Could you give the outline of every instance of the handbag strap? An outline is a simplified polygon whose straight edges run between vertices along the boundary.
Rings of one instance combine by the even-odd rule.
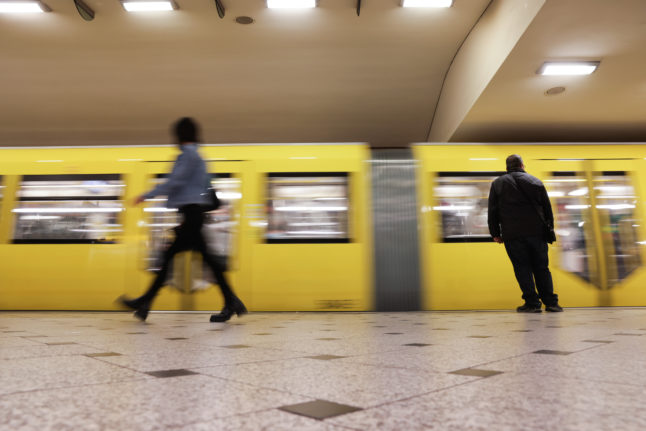
[[[519,184],[511,173],[508,173],[508,174],[515,186],[521,193],[534,209],[536,213],[541,221],[545,226],[550,227],[549,225],[546,221],[543,214],[539,211],[537,206],[536,206],[525,192],[520,186]]]

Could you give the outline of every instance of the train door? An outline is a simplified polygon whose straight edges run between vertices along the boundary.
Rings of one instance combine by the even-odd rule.
[[[565,301],[579,305],[597,305],[601,306],[622,305],[615,302],[615,293],[631,281],[642,263],[639,236],[641,226],[636,171],[638,161],[632,159],[596,160],[559,160],[542,162],[545,174],[544,181],[552,202],[558,239],[552,263],[562,274],[562,282],[569,279],[569,283],[554,283],[558,286],[582,286],[587,294],[579,290],[566,292],[570,299]]]
[[[211,182],[216,191],[222,205],[219,209],[206,213],[203,231],[209,250],[226,269],[226,276],[239,294],[245,279],[240,262],[244,254],[241,230],[241,211],[245,162],[235,161],[208,161],[208,169],[212,176]],[[198,253],[184,252],[175,256],[166,284],[171,289],[163,289],[156,303],[156,308],[167,310],[216,310],[222,306],[221,295],[214,289],[212,273],[203,264],[201,257]],[[152,273],[159,268],[163,252],[174,238],[174,229],[180,221],[176,209],[165,207],[166,197],[157,197],[146,201],[142,226],[145,230],[140,256],[143,268]],[[164,180],[173,165],[168,162],[147,162],[149,177],[148,189]]]

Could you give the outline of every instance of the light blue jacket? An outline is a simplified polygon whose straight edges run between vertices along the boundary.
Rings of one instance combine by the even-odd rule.
[[[179,208],[186,205],[193,204],[207,204],[207,190],[210,186],[210,176],[207,172],[206,168],[206,164],[197,151],[197,145],[192,143],[190,144],[182,144],[181,149],[182,153],[177,157],[172,170],[167,180],[148,192],[144,194],[146,199],[161,195],[167,196],[167,207],[172,208]]]

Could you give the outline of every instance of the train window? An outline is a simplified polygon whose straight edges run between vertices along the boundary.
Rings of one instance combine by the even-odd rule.
[[[349,242],[350,235],[348,225],[349,204],[348,173],[272,173],[268,175],[267,206],[267,227],[265,239],[267,243],[322,243]]]
[[[506,172],[439,172],[435,179],[434,190],[435,205],[431,208],[441,213],[441,233],[443,242],[488,242],[493,241],[490,235],[487,222],[488,216],[488,197],[492,181]]]
[[[148,270],[156,270],[160,269],[162,254],[166,247],[171,243],[174,238],[174,234],[173,229],[180,223],[176,209],[166,207],[166,196],[158,196],[144,201],[148,204],[144,209],[144,213],[149,213],[149,222],[144,225],[148,227],[148,249],[150,252],[146,262]],[[151,181],[147,190],[149,190],[165,180],[169,176],[166,174],[157,174]]]
[[[241,198],[240,179],[225,173],[212,177],[211,183],[216,190],[221,203],[220,208],[207,214],[203,231],[210,252],[220,257],[229,257],[232,253],[233,238],[237,232],[238,222],[235,210],[237,203]],[[147,261],[147,266],[149,270],[159,269],[161,262],[161,255],[166,246],[172,242],[175,236],[173,230],[179,223],[179,216],[176,209],[165,207],[166,197],[161,196],[145,201],[151,203],[143,210],[150,214],[150,222],[145,225],[149,227],[149,246],[150,254]],[[167,178],[167,174],[159,174],[151,181],[150,189]]]
[[[585,174],[581,172],[554,172],[551,177],[544,182],[555,213],[555,221],[560,249],[560,267],[564,270],[577,275],[589,281],[592,275],[590,266],[595,264],[591,257],[594,253],[593,229],[592,215],[589,200],[589,192]]]
[[[232,249],[238,230],[239,218],[236,210],[239,206],[238,203],[242,197],[240,179],[227,174],[220,174],[212,179],[212,185],[215,189],[221,204],[220,208],[207,214],[204,229],[205,238],[210,251],[217,256],[228,258],[234,253]]]
[[[122,197],[125,186],[118,174],[98,175],[27,175],[23,177],[17,193],[18,201],[15,209],[16,219],[13,239],[13,243],[113,243],[123,230],[119,218],[119,213],[123,211]]]

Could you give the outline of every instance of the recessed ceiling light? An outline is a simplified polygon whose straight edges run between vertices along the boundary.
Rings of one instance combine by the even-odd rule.
[[[563,76],[586,75],[593,73],[597,68],[600,62],[598,61],[587,61],[585,62],[545,62],[537,72],[539,74],[549,76]]]
[[[171,11],[178,8],[174,1],[170,0],[165,1],[122,1],[122,4],[125,10],[129,12],[141,12],[164,11]]]
[[[49,7],[43,3],[39,1],[12,1],[10,2],[0,2],[0,13],[39,13],[52,11]]]
[[[402,0],[402,7],[423,8],[447,8],[452,6],[453,0]]]
[[[267,7],[270,8],[312,8],[316,7],[316,0],[267,0]]]

